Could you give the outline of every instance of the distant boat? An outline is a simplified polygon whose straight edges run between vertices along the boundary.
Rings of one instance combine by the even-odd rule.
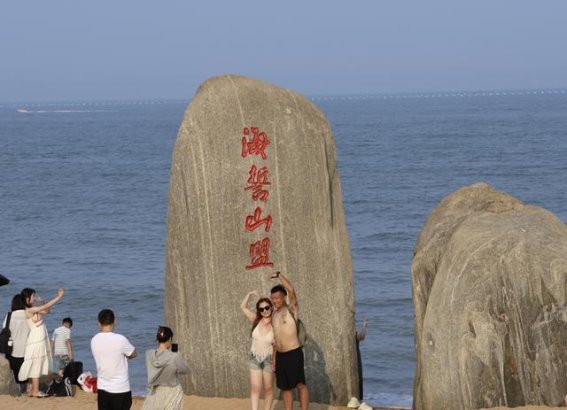
[[[21,108],[17,108],[17,111],[18,113],[29,114],[33,112],[24,107],[19,107]]]

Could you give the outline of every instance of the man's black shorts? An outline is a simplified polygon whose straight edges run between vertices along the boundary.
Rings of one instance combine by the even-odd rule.
[[[130,410],[132,403],[132,396],[130,391],[122,393],[110,393],[103,390],[98,390],[97,397],[98,410]]]
[[[276,385],[281,390],[289,390],[295,388],[299,383],[306,384],[304,369],[304,356],[302,348],[298,348],[287,352],[276,352]]]

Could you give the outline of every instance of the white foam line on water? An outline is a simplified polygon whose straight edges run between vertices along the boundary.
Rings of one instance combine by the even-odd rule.
[[[399,99],[413,99],[436,98],[460,98],[483,97],[512,96],[531,96],[536,95],[567,94],[567,89],[541,89],[539,90],[517,90],[495,91],[472,91],[450,92],[428,93],[389,94],[346,95],[328,95],[314,96],[308,97],[313,101],[326,101],[349,100],[370,100],[374,99],[378,100]]]
[[[0,103],[0,108],[27,108],[25,109],[44,107],[78,107],[121,106],[152,105],[159,105],[173,103],[188,103],[188,100],[178,99],[174,100],[140,100],[108,101],[73,101],[51,102],[31,102],[9,103]]]
[[[567,94],[567,89],[556,89],[509,90],[485,90],[469,91],[410,93],[355,94],[349,95],[312,95],[307,97],[313,101],[359,100],[371,100],[408,99],[443,98],[461,98],[507,96],[526,96],[560,94]],[[180,99],[171,99],[169,100],[143,100],[89,101],[48,102],[10,103],[0,103],[0,108],[65,107],[117,106],[156,105],[174,103],[182,103],[187,104],[190,100]]]
[[[114,110],[37,110],[31,111],[25,112],[25,114],[34,114],[41,113],[39,114],[59,113],[83,113],[104,112],[111,112]]]

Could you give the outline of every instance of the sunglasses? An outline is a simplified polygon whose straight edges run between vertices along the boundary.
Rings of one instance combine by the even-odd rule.
[[[271,310],[271,306],[267,306],[263,307],[259,307],[258,310],[260,313],[265,311],[269,311]]]

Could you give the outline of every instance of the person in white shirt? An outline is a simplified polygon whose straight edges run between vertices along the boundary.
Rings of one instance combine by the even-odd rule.
[[[113,311],[109,309],[102,309],[98,315],[98,320],[100,332],[91,339],[91,350],[96,363],[97,373],[97,402],[99,410],[129,410],[132,404],[132,398],[129,380],[128,365],[128,360],[137,357],[137,352],[134,346],[122,335],[114,333],[115,323],[115,317]]]
[[[62,325],[54,330],[51,340],[51,349],[53,353],[53,368],[59,371],[60,376],[63,376],[63,372],[65,368],[73,359],[73,351],[71,339],[71,328],[73,324],[71,317],[67,317],[62,320]]]
[[[18,377],[19,371],[24,361],[25,350],[30,329],[27,320],[25,309],[26,306],[20,294],[16,294],[12,299],[10,324],[9,326],[13,343],[13,350],[11,354],[6,356],[7,359],[14,374],[15,381],[19,384],[21,394],[25,393],[27,389],[27,379],[21,381]],[[7,316],[5,317],[3,327],[6,327]]]

